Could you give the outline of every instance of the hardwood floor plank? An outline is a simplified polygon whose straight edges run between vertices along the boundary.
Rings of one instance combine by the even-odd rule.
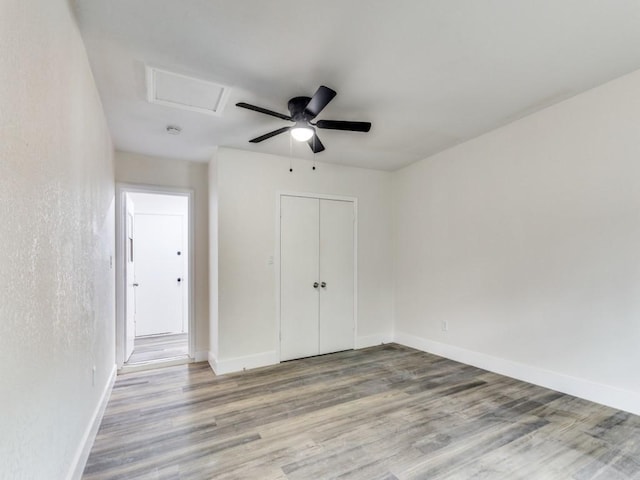
[[[127,362],[129,365],[165,359],[180,357],[188,355],[188,333],[180,333],[174,334],[154,335],[138,337],[134,338],[134,350]]]
[[[122,375],[117,380],[84,473],[84,479],[249,480],[296,480],[521,479],[640,479],[640,417],[404,347],[392,344],[356,351],[349,351],[283,363],[276,366],[216,377],[206,364],[193,364]]]

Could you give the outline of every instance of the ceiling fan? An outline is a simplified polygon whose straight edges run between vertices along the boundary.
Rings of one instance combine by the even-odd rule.
[[[283,127],[250,140],[251,143],[258,143],[282,133],[290,131],[293,138],[298,141],[307,141],[314,154],[326,150],[316,133],[315,128],[363,132],[368,132],[371,127],[371,122],[361,122],[330,120],[322,120],[312,121],[336,95],[335,91],[325,86],[320,86],[312,97],[303,96],[291,98],[288,102],[289,115],[282,114],[268,109],[242,102],[235,104],[237,106],[279,118],[283,120],[295,122],[295,125]]]

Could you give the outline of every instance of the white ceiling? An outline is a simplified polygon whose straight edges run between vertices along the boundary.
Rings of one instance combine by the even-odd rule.
[[[240,100],[287,114],[287,99],[301,95],[311,96],[321,83],[339,92],[317,119],[371,121],[373,125],[369,134],[324,130],[318,132],[327,150],[316,155],[316,160],[387,170],[399,168],[636,69],[640,67],[640,0],[315,0],[76,0],[78,20],[117,150],[207,162],[217,145],[308,158],[313,155],[306,144],[293,144],[286,133],[255,145],[247,140],[289,123],[235,106]],[[231,94],[222,115],[218,117],[147,103],[144,70],[145,64],[231,86]],[[164,129],[169,124],[182,126],[181,136],[168,135]]]

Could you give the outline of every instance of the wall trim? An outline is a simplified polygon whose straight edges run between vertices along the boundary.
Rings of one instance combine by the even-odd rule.
[[[361,349],[388,343],[392,343],[394,340],[394,336],[391,334],[373,334],[375,335],[360,336],[356,337],[355,349]]]
[[[210,367],[214,373],[214,374],[218,375],[217,359],[215,357],[211,351],[209,351],[208,354],[208,362]]]
[[[216,375],[221,375],[256,368],[278,364],[279,361],[277,352],[275,350],[251,355],[226,359],[216,359],[211,352],[209,352],[208,359],[209,364]]]
[[[470,350],[426,339],[413,335],[395,331],[394,341],[402,345],[420,350],[516,379],[564,393],[617,409],[640,415],[640,392],[626,390],[559,373]]]
[[[67,476],[67,480],[80,480],[84,471],[87,461],[105,412],[115,381],[117,373],[117,365],[114,364],[99,401],[93,413],[91,420],[88,424],[72,462],[70,470]]]
[[[209,352],[207,351],[196,351],[194,356],[193,359],[194,362],[206,362],[208,359]]]
[[[125,207],[124,196],[127,192],[144,193],[184,196],[188,198],[188,233],[189,237],[188,282],[188,319],[189,355],[193,357],[195,350],[196,325],[195,302],[195,189],[138,183],[116,182],[115,187],[115,211],[116,215],[115,228],[116,237],[115,246],[116,320],[116,365],[121,369],[125,363],[126,321],[126,309],[125,266],[126,262],[125,253]]]

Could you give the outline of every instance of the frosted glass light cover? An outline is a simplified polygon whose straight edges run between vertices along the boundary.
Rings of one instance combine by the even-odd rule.
[[[294,139],[301,142],[307,141],[313,136],[314,132],[310,127],[296,127],[291,130],[291,134]]]

